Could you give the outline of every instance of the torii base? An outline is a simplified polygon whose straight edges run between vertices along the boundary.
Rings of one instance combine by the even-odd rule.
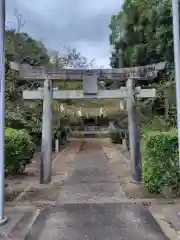
[[[132,183],[136,185],[141,185],[142,182],[141,181],[137,181],[133,179],[132,180],[131,178],[130,183]]]

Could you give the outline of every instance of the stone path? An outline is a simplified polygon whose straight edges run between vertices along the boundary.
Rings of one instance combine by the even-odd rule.
[[[126,202],[126,198],[125,194],[120,187],[116,178],[116,174],[109,167],[107,159],[103,153],[98,143],[87,142],[82,145],[82,149],[76,156],[74,160],[73,165],[66,180],[54,207],[48,207],[43,209],[35,222],[29,235],[26,239],[41,240],[82,240],[86,239],[93,240],[150,240],[167,240],[167,239],[150,213],[143,205]]]
[[[109,168],[107,160],[99,145],[94,144],[88,145],[88,143],[83,145],[80,153],[76,155],[74,162],[74,167],[71,174],[66,182],[64,189],[62,189],[61,193],[58,199],[58,203],[72,203],[97,202],[102,203],[107,202],[111,202],[115,200],[121,199],[126,197],[124,192],[121,189],[118,183],[115,173]]]

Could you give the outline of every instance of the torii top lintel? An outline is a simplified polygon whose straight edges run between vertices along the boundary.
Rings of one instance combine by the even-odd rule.
[[[166,63],[164,62],[143,66],[126,68],[104,69],[63,69],[52,67],[36,67],[25,64],[18,64],[14,62],[11,62],[10,65],[11,65],[11,69],[17,72],[18,72],[17,77],[18,80],[35,80],[39,81],[45,79],[45,77],[49,77],[52,80],[60,81],[61,80],[70,80],[68,81],[77,80],[83,80],[83,76],[86,75],[91,75],[96,74],[99,81],[105,80],[109,80],[122,81],[126,80],[129,78],[133,78],[143,80],[148,80],[156,78],[158,73],[159,72],[165,69],[165,67]]]

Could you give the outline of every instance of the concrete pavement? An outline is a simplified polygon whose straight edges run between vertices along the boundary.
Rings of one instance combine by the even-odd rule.
[[[137,204],[128,202],[125,194],[118,183],[115,172],[110,167],[107,160],[98,143],[94,143],[87,141],[82,145],[81,150],[76,156],[73,162],[73,165],[57,199],[55,206],[48,207],[43,209],[37,218],[29,234],[26,239],[41,240],[72,240],[82,240],[86,239],[93,240],[132,240],[167,240],[167,239],[154,219],[146,207],[141,204]]]

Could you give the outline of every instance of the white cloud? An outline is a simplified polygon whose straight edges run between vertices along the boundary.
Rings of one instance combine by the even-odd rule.
[[[42,40],[48,48],[59,50],[65,46],[74,47],[84,55],[89,58],[95,58],[98,66],[104,65],[106,68],[109,64],[110,51],[109,38],[109,31],[108,26],[110,22],[111,15],[119,11],[121,6],[122,0],[6,0],[7,6],[7,13],[6,18],[8,22],[16,19],[13,16],[15,8],[22,14],[25,25],[22,30],[28,32],[33,37],[39,40]]]

